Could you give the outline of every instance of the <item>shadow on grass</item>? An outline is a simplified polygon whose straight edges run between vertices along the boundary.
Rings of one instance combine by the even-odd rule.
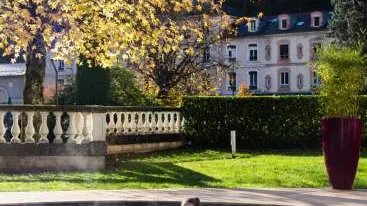
[[[118,167],[108,167],[104,172],[88,173],[89,172],[82,173],[76,172],[54,173],[46,173],[35,175],[20,175],[16,176],[0,175],[0,182],[51,182],[82,183],[91,183],[96,184],[100,183],[105,184],[150,184],[154,185],[170,184],[180,185],[184,187],[209,187],[208,183],[219,182],[219,181],[213,178],[197,172],[181,167],[171,163],[156,163],[134,162],[121,162]]]
[[[211,177],[195,171],[181,167],[172,163],[165,162],[161,163],[132,162],[123,162],[119,164],[119,166],[115,171],[121,176],[127,177],[127,181],[137,182],[154,183],[160,184],[165,183],[172,184],[176,184],[193,187],[195,186],[200,187],[207,187],[209,182],[218,182],[220,181]],[[113,170],[112,168],[109,170]]]

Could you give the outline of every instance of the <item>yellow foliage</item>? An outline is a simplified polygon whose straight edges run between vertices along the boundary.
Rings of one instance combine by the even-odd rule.
[[[1,31],[0,40],[3,44],[1,48],[12,47],[20,48],[19,52],[26,52],[29,44],[34,40],[36,36],[41,34],[45,43],[46,51],[50,51],[60,58],[65,60],[80,55],[93,59],[101,65],[106,67],[116,64],[119,58],[127,53],[132,63],[139,63],[149,54],[159,52],[169,53],[177,50],[182,42],[180,38],[182,29],[192,31],[198,28],[198,23],[186,22],[182,25],[177,19],[172,19],[165,14],[174,12],[179,13],[200,12],[210,4],[212,9],[210,13],[219,13],[222,1],[208,0],[200,0],[193,4],[191,0],[141,0],[137,1],[123,0],[110,1],[106,0],[51,0],[18,0],[14,1],[0,1],[0,27]],[[57,23],[60,29],[56,32],[53,28]],[[58,43],[55,47],[54,43],[55,39]],[[153,65],[148,62],[143,63],[147,65]],[[160,27],[167,22],[166,27]],[[193,52],[189,47],[188,52]],[[148,46],[152,48],[147,50]]]
[[[238,96],[243,97],[250,96],[251,94],[251,93],[248,86],[246,84],[242,83],[239,85],[239,91]]]

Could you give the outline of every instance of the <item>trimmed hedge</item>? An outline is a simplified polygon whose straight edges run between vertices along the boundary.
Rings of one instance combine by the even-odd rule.
[[[226,148],[230,147],[230,141],[229,134],[231,130],[237,130],[237,148],[249,148],[261,149],[264,148],[279,149],[302,148],[320,148],[321,144],[321,121],[324,115],[324,108],[320,96],[263,96],[261,97],[184,97],[181,109],[186,120],[184,135],[188,140],[192,142],[194,146],[209,148]],[[361,98],[361,114],[364,124],[366,123],[367,98],[365,96]]]

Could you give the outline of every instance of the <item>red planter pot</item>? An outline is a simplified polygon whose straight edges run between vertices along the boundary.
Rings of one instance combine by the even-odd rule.
[[[353,185],[359,160],[361,143],[362,124],[360,119],[344,118],[326,118],[322,120],[323,147],[325,162],[331,184],[334,189],[351,190]]]

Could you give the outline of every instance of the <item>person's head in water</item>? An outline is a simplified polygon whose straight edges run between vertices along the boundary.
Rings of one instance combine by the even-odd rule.
[[[183,202],[182,202],[181,206],[200,206],[200,199],[196,197],[194,198],[190,198]]]

